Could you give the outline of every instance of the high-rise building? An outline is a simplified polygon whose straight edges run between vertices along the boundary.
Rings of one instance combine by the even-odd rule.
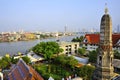
[[[97,57],[96,69],[94,75],[94,80],[111,80],[113,77],[114,71],[112,61],[113,63],[113,58],[112,43],[112,23],[110,15],[108,14],[108,10],[109,9],[105,8],[105,13],[102,17],[101,19],[100,30],[100,36],[99,51]]]

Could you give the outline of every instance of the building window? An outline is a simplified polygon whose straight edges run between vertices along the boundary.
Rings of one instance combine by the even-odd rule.
[[[68,50],[71,51],[71,48]]]
[[[87,42],[87,39],[85,39],[85,42]]]
[[[77,49],[77,47],[74,48]]]
[[[102,56],[99,56],[99,65],[101,65],[102,61]]]
[[[68,49],[65,50],[68,51]]]
[[[77,53],[77,50],[75,50],[75,53]]]

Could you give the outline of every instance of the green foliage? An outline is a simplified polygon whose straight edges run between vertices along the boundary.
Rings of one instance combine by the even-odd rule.
[[[89,54],[89,62],[96,63],[97,59],[97,51],[93,50],[94,51],[90,51]]]
[[[63,55],[58,55],[60,56],[55,57],[52,63],[50,64],[38,64],[33,67],[43,76],[45,80],[49,80],[47,79],[51,76],[56,80],[60,80],[64,77],[65,78],[73,74],[74,72],[73,70],[72,72],[73,68],[75,71],[75,66],[79,63],[78,62],[76,59],[73,58],[75,57]],[[50,65],[51,71],[49,74],[49,68],[48,70],[49,67]]]
[[[93,72],[95,69],[93,66],[89,66],[85,65],[86,66],[83,66],[79,68],[76,69],[76,74],[77,72],[78,76],[82,77],[84,80],[91,80],[91,79]]]
[[[19,59],[15,59],[14,57],[11,57],[11,62],[12,64],[16,64],[17,63]]]
[[[54,54],[58,54],[64,50],[60,48],[58,44],[59,43],[54,42],[50,41],[52,42],[41,42],[35,46],[34,46],[32,50],[36,53],[39,54],[44,55],[45,59],[50,60],[53,56]]]
[[[75,58],[74,60],[74,57],[70,56],[69,57],[65,55],[61,55],[57,57],[54,59],[54,60],[56,64],[61,64],[61,66],[66,67],[68,67],[72,69],[78,64],[78,62]]]
[[[9,63],[6,61],[1,59],[0,62],[0,68],[5,69],[3,68],[7,68],[8,65],[9,67]]]
[[[32,50],[36,53],[44,56],[45,59],[48,60],[49,63],[51,62],[51,58],[53,58],[54,54],[58,54],[57,55],[61,52],[63,51],[59,46],[59,44],[55,42],[51,41],[52,42],[41,42],[35,46],[34,46]],[[51,72],[51,68],[50,67],[52,66],[49,65],[48,68],[48,72],[50,73]]]
[[[120,53],[116,50],[114,50],[114,58],[119,59],[120,59]]]
[[[60,80],[64,77],[67,77],[72,73],[68,71],[60,66],[52,64],[51,65],[51,71],[52,69],[51,73],[48,73],[48,68],[47,70],[48,66],[49,65],[43,64],[37,64],[39,65],[35,65],[34,67],[36,70],[36,72],[37,70],[39,74],[40,73],[45,80],[49,80],[48,79],[50,76],[54,78],[56,80]]]
[[[11,58],[9,57],[3,56],[1,60],[0,58],[0,68],[4,69],[5,68],[9,68],[11,64]]]
[[[0,68],[5,69],[9,69],[10,68],[12,64],[16,64],[17,63],[19,59],[14,59],[14,57],[9,57],[3,56],[1,60],[0,58]],[[22,57],[22,59],[27,63],[31,62],[30,61],[30,58],[29,58],[26,56]]]
[[[22,58],[26,63],[26,64],[30,63],[30,58],[26,56],[23,56]]]
[[[83,42],[84,38],[83,36],[80,36],[80,38],[78,37],[72,39],[72,42]]]
[[[86,49],[84,48],[78,48],[78,53],[82,56],[86,53]]]

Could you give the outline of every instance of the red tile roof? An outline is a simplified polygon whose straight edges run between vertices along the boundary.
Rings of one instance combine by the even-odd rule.
[[[99,44],[100,40],[100,34],[86,34],[85,37],[87,39],[87,43],[90,44]],[[117,45],[116,44],[120,38],[120,34],[113,34],[112,37],[113,45]]]
[[[10,74],[9,72],[8,76],[8,80],[44,80],[33,68],[29,66],[21,59],[20,59],[18,63],[16,63],[18,64],[11,68]]]
[[[120,34],[113,34],[112,36],[113,44],[116,45],[116,44],[120,38]]]
[[[87,40],[89,44],[98,44],[100,40],[100,35],[98,34],[86,34],[85,37]]]

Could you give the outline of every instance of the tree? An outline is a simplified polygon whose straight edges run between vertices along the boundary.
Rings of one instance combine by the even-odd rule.
[[[78,53],[82,56],[86,53],[86,49],[84,48],[78,48]]]
[[[26,56],[23,56],[22,58],[26,63],[26,64],[30,63],[30,58]]]
[[[2,59],[0,61],[0,68],[3,69],[7,67],[9,65],[8,62]]]
[[[79,68],[76,69],[76,71],[77,75],[78,75],[84,79],[85,80],[91,80],[92,75],[94,70],[95,70],[95,67],[86,65],[84,66],[83,66]]]
[[[72,69],[76,68],[75,67],[78,63],[78,61],[72,56],[68,57],[67,58],[67,62],[66,60],[67,63],[66,64]]]
[[[89,54],[89,62],[96,63],[97,59],[97,51],[93,50],[94,51],[90,51]]]
[[[63,51],[60,47],[58,43],[51,41],[49,42],[41,42],[35,46],[34,46],[32,50],[34,51],[32,52],[36,52],[35,53],[43,55],[46,60],[48,60],[49,64],[51,62],[51,58],[55,55],[53,54],[58,54]],[[49,73],[50,71],[50,65],[49,67]]]
[[[120,59],[120,53],[116,50],[114,50],[114,58],[119,59]]]
[[[3,56],[1,60],[0,58],[0,68],[4,69],[5,68],[9,68],[11,65],[11,58],[9,57]]]
[[[74,38],[73,37],[72,42],[81,42],[79,43],[83,42],[84,38],[85,37],[81,36],[79,37]]]
[[[13,55],[11,58],[11,62],[12,64],[16,64],[17,63],[19,59],[17,58],[15,59]]]
[[[44,51],[46,43],[45,42],[41,42],[39,43],[32,48],[33,52],[37,53],[35,54],[40,54],[44,53]]]
[[[41,42],[35,46],[34,46],[32,50],[36,53],[39,54],[43,55],[46,60],[50,60],[53,56],[54,54],[58,54],[63,51],[62,47],[61,49],[58,43],[54,42],[50,41],[52,42]]]
[[[74,69],[74,68],[78,63],[78,61],[72,56],[61,55],[59,56],[54,59],[55,63],[59,65],[60,63],[62,67],[66,67],[67,68],[68,67],[72,69]]]

